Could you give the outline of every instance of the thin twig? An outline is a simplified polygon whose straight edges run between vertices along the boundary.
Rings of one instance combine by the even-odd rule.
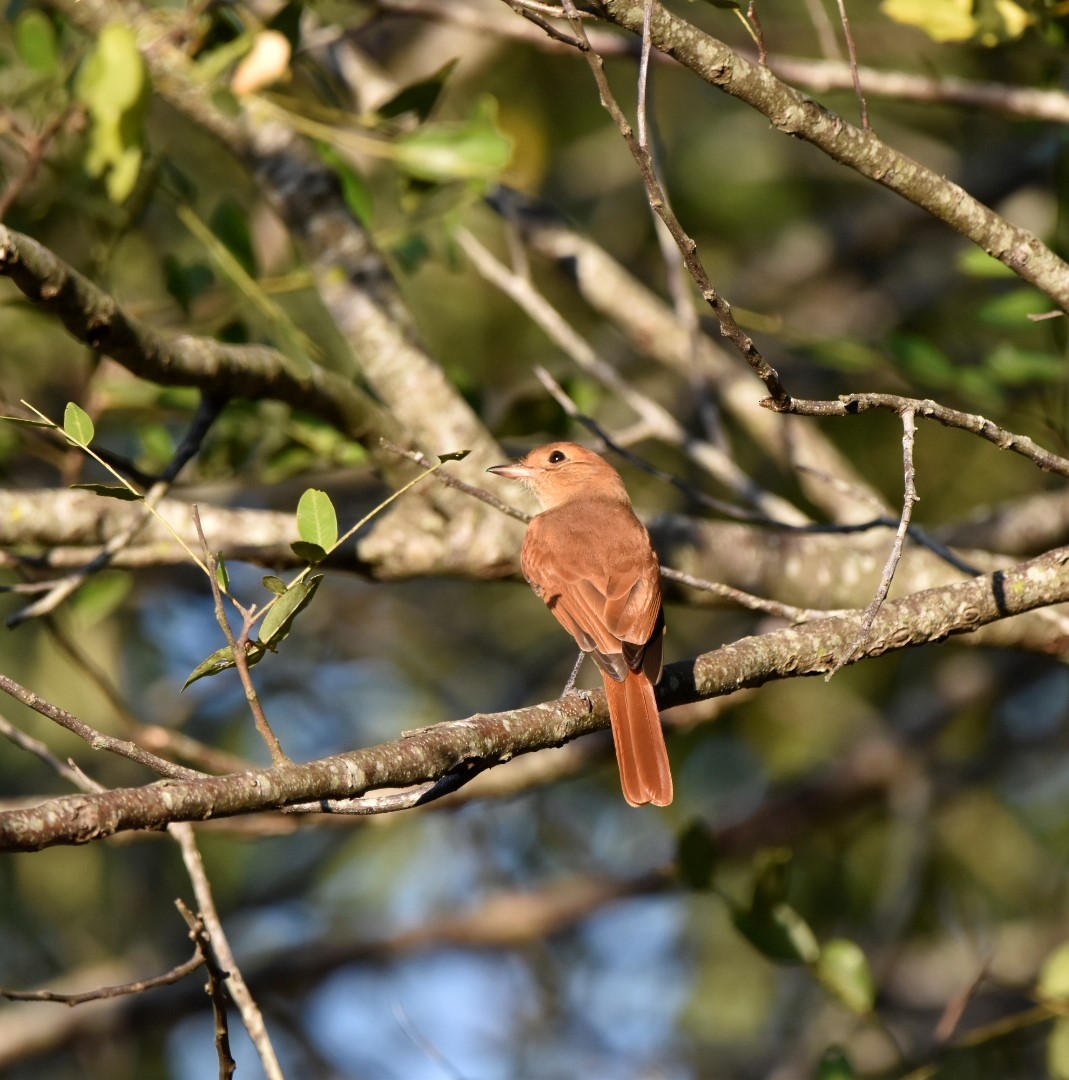
[[[845,665],[851,661],[868,639],[875,620],[887,596],[896,570],[900,560],[914,505],[920,500],[917,494],[914,461],[914,449],[916,429],[915,415],[912,409],[905,409],[901,414],[903,430],[902,440],[904,488],[901,516],[892,547],[887,559],[875,597],[865,611],[856,637],[848,648],[841,654],[825,677],[826,681]]]
[[[662,440],[678,447],[719,482],[763,511],[769,519],[792,524],[802,524],[807,520],[801,512],[786,500],[762,489],[731,459],[718,448],[703,440],[692,437],[669,411],[628,384],[614,368],[602,360],[590,346],[535,287],[531,281],[520,277],[493,255],[467,229],[458,229],[455,238],[480,274],[516,302],[582,370],[593,376],[623,400]]]
[[[799,415],[825,417],[843,417],[857,415],[871,409],[884,409],[901,414],[907,409],[912,411],[919,417],[934,420],[948,427],[965,430],[981,437],[1002,449],[1011,451],[1026,458],[1045,471],[1069,478],[1069,459],[1053,453],[1041,447],[1029,437],[1010,432],[980,415],[967,413],[944,406],[930,399],[916,399],[891,394],[869,393],[842,394],[837,400],[815,400],[793,399],[785,406],[771,399],[763,399],[759,404],[771,410]]]
[[[16,746],[32,754],[52,769],[62,778],[81,790],[98,792],[105,790],[103,786],[89,779],[83,771],[73,765],[70,761],[64,762],[52,753],[45,743],[21,731],[4,716],[0,714],[0,733]]]
[[[268,1080],[285,1080],[260,1010],[248,989],[224,932],[197,844],[192,826],[187,823],[171,823],[167,829],[179,842],[187,872],[193,887],[199,912],[209,936],[211,948],[225,974],[227,988],[231,997],[238,1008],[250,1038],[256,1048]]]
[[[686,232],[671,208],[657,176],[649,153],[639,145],[631,126],[616,100],[606,77],[602,58],[592,47],[573,0],[563,0],[573,31],[583,44],[581,48],[597,84],[602,105],[609,112],[639,167],[651,207],[665,223],[677,245],[687,268],[702,294],[719,321],[722,335],[730,340],[766,388],[773,399],[781,404],[786,412],[791,399],[781,381],[778,373],[766,360],[750,337],[743,332],[736,322],[730,305],[713,286],[697,253],[697,244]]]
[[[208,547],[197,507],[193,506],[192,511],[193,521],[202,545],[209,572],[209,577],[214,603],[216,619],[226,638],[256,727],[269,749],[273,763],[277,765],[289,763],[290,759],[283,749],[266,716],[252,680],[248,662],[249,635],[254,619],[243,607],[237,605],[243,618],[243,628],[240,636],[236,637],[228,619],[218,578],[218,561],[216,555]]]
[[[463,481],[444,471],[438,471],[434,473],[437,480],[447,486],[466,493],[525,524],[530,521],[530,515],[511,506],[488,491]],[[435,464],[427,456],[416,450],[408,449],[384,441],[380,444],[385,450],[403,457],[427,469],[435,469]]]
[[[106,735],[80,720],[68,712],[42,699],[4,674],[0,673],[0,690],[81,738],[95,750],[105,750],[131,760],[163,776],[183,780],[193,780],[205,778],[207,774],[172,763],[145,750],[135,743]]]
[[[15,613],[7,620],[10,627],[52,611],[77,590],[89,577],[110,565],[114,555],[130,544],[145,527],[155,513],[158,503],[167,495],[182,469],[199,450],[207,433],[225,404],[224,399],[203,393],[198,409],[186,434],[163,473],[141,499],[142,512],[111,538],[87,564],[69,575],[50,584],[44,596]]]
[[[840,18],[848,51],[850,69],[856,97],[858,102],[862,130],[870,130],[870,125],[867,104],[861,84],[858,67],[856,47],[845,5],[845,0],[837,0]]]
[[[21,991],[0,987],[0,996],[11,1000],[45,1002],[54,1002],[71,1006],[143,992],[180,981],[204,965],[204,959],[198,949],[190,959],[160,975],[148,978],[110,986],[101,987],[79,993],[65,993],[48,990]]]
[[[212,942],[202,915],[195,915],[180,897],[175,903],[177,908],[189,927],[189,936],[194,941],[198,954],[208,971],[208,984],[205,988],[211,1000],[215,1027],[215,1038],[220,1080],[233,1076],[237,1066],[230,1049],[226,986],[229,975],[223,968],[212,946]]]

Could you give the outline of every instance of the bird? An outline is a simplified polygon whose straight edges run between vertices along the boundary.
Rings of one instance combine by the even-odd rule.
[[[487,472],[520,482],[533,492],[543,508],[529,523],[522,547],[521,566],[526,580],[584,652],[593,657],[603,677],[624,798],[631,806],[671,804],[673,797],[673,781],[654,691],[662,675],[664,620],[659,562],[647,530],[636,516],[622,477],[605,458],[574,442],[555,442],[532,450],[516,463],[493,466]]]

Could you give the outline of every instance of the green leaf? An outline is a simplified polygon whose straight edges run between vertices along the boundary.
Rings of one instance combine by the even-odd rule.
[[[19,56],[28,69],[51,76],[59,71],[59,57],[53,23],[46,15],[34,8],[20,12],[15,25],[15,45]]]
[[[209,222],[210,229],[248,275],[254,279],[257,275],[257,262],[249,224],[248,210],[233,199],[227,198],[220,202],[213,213]]]
[[[301,559],[313,565],[322,562],[327,556],[327,552],[317,544],[300,541],[295,541],[290,546],[292,551]]]
[[[929,340],[917,335],[903,334],[894,336],[890,344],[892,352],[897,362],[911,378],[937,388],[954,387],[958,383],[959,369],[948,356]]]
[[[688,824],[679,837],[677,847],[676,859],[679,876],[684,883],[692,889],[704,890],[710,887],[717,859],[716,847],[712,834],[705,824],[699,820],[694,820]]]
[[[229,589],[229,577],[227,568],[224,560],[220,554],[216,559],[216,580],[221,590],[226,591]]]
[[[218,650],[199,664],[187,678],[182,687],[182,691],[199,679],[216,675],[235,666],[232,649],[229,645]],[[247,653],[246,662],[248,667],[252,667],[262,659],[267,650],[260,643],[252,643]]]
[[[322,161],[334,171],[341,185],[343,197],[349,209],[360,223],[369,228],[373,225],[374,211],[374,203],[371,191],[363,177],[349,160],[330,144],[320,142],[316,147]]]
[[[124,571],[106,571],[92,575],[78,591],[72,596],[69,602],[75,614],[79,631],[83,632],[100,623],[114,614],[133,589],[134,580],[131,574]]]
[[[1052,353],[1019,349],[1005,342],[983,358],[985,367],[1001,384],[1009,386],[1022,386],[1040,382],[1060,382],[1067,374],[1065,358]]]
[[[262,584],[273,593],[280,596],[286,592],[287,586],[285,582],[280,578],[274,575],[267,575],[262,578]]]
[[[140,171],[143,154],[143,120],[149,97],[149,85],[147,71],[132,30],[127,25],[113,24],[103,29],[81,68],[75,83],[75,95],[85,104],[91,120],[88,151],[84,163],[90,176],[105,178],[105,187],[112,202],[121,203],[132,193]]]
[[[63,425],[63,429],[67,436],[79,446],[88,447],[94,437],[95,431],[93,422],[87,413],[80,406],[73,402],[68,402],[65,408]]]
[[[756,859],[758,871],[754,884],[750,906],[746,909],[736,907],[731,914],[737,928],[764,955],[777,962],[813,964],[819,958],[820,950],[816,937],[804,918],[785,901],[789,878],[792,856],[787,848],[777,848],[761,852]]]
[[[782,902],[769,907],[755,906],[748,910],[738,909],[733,911],[732,918],[736,928],[764,955],[775,962],[807,964],[815,963],[820,955],[819,945],[813,932],[801,915],[786,903]]]
[[[836,1044],[827,1048],[823,1054],[818,1064],[814,1080],[856,1080],[857,1074],[850,1060],[842,1048]]]
[[[513,141],[496,126],[496,101],[486,94],[480,99],[468,120],[460,122],[428,123],[401,137],[394,144],[394,156],[398,165],[417,178],[437,183],[463,179],[495,181],[511,160]]]
[[[979,278],[1011,278],[1016,280],[1017,276],[1012,269],[1002,262],[976,246],[968,246],[956,257],[956,264],[959,271],[969,276]]]
[[[265,616],[259,637],[260,644],[275,646],[288,636],[295,618],[310,602],[323,579],[323,575],[316,575],[291,587],[276,601]]]
[[[875,999],[875,985],[867,959],[861,948],[853,941],[846,939],[833,939],[823,946],[815,967],[817,978],[836,998],[854,1013],[865,1015],[872,1011]]]
[[[406,87],[376,110],[379,116],[386,118],[393,118],[409,112],[414,112],[424,121],[430,114],[438,100],[445,85],[459,61],[455,58],[446,63],[432,75]]]
[[[143,495],[122,485],[110,485],[98,483],[81,483],[71,485],[72,489],[86,490],[103,497],[113,498],[124,501],[137,501],[142,499]]]
[[[1013,288],[986,302],[979,309],[979,316],[985,323],[1010,329],[1018,329],[1032,325],[1029,316],[1051,310],[1050,300],[1037,290],[1031,287],[1025,287]]]
[[[332,502],[326,492],[316,489],[309,489],[304,492],[299,501],[297,511],[297,525],[301,539],[307,543],[314,544],[328,552],[338,540],[337,515]]]

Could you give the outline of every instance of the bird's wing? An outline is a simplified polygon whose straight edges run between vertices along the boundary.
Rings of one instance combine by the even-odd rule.
[[[524,574],[536,592],[584,650],[593,654],[600,666],[617,680],[625,678],[629,670],[644,669],[654,682],[660,675],[660,631],[663,627],[659,568],[646,532],[634,515],[579,515],[573,512],[569,516],[549,511],[536,517],[529,526],[522,557]],[[583,520],[596,520],[599,529],[583,530]]]

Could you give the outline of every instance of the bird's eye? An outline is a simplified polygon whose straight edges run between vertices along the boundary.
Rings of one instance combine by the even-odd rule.
[[[556,464],[566,460],[566,456],[561,450],[554,450],[549,456],[547,461],[551,464]]]

